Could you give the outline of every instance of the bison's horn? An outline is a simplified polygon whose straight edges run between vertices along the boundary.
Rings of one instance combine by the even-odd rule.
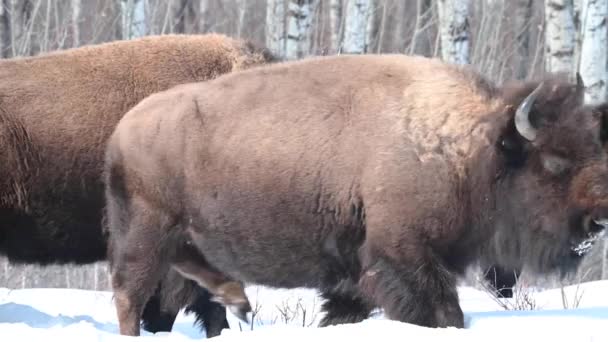
[[[527,96],[517,109],[515,116],[515,124],[516,128],[520,135],[521,135],[528,140],[531,141],[535,140],[537,131],[532,125],[529,118],[529,113],[544,83],[540,83],[534,91]]]

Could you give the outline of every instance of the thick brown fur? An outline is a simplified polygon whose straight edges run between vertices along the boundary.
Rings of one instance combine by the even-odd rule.
[[[71,262],[81,264],[106,259],[106,239],[102,232],[103,187],[101,179],[105,142],[119,120],[127,111],[146,96],[182,83],[208,80],[223,74],[271,62],[275,59],[264,49],[257,48],[250,43],[215,34],[202,35],[174,35],[152,36],[130,41],[119,41],[48,53],[34,57],[18,58],[0,61],[0,182],[0,252],[14,262],[46,264]],[[167,305],[182,308],[187,301],[179,301],[179,305]],[[182,286],[174,283],[165,284],[165,288]],[[222,327],[228,326],[222,314]],[[219,328],[207,334],[212,335],[219,333]],[[193,288],[185,292],[194,293],[199,291]],[[156,330],[153,324],[148,329]]]
[[[381,307],[389,318],[427,326],[463,326],[463,316],[454,282],[472,263],[498,264],[508,269],[528,267],[539,274],[574,271],[584,254],[573,253],[574,247],[603,231],[604,226],[592,223],[608,216],[608,183],[607,156],[602,150],[601,117],[581,105],[583,89],[558,78],[546,80],[528,120],[539,132],[534,141],[525,140],[514,124],[515,111],[538,83],[501,90],[470,70],[424,58],[399,55],[342,55],[278,64],[226,75],[205,83],[183,85],[145,98],[122,119],[109,141],[105,169],[108,223],[112,241],[118,242],[112,254],[114,292],[123,299],[117,308],[123,317],[135,317],[159,271],[168,265],[164,253],[172,248],[172,236],[188,232],[208,262],[232,279],[282,288],[309,287],[319,289],[328,300],[323,307],[329,312],[321,325],[357,321],[365,318],[373,307]]]

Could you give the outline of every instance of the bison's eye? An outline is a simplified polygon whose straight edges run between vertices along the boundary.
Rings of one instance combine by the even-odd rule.
[[[559,175],[563,173],[569,169],[571,162],[564,158],[555,155],[543,154],[541,158],[543,168],[549,172],[554,175]]]

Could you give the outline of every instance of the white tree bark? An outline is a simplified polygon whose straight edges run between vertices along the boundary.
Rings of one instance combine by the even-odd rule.
[[[608,15],[608,0],[584,0],[582,4],[581,26],[582,40],[579,71],[585,85],[585,102],[589,104],[597,104],[606,101],[606,84],[608,81],[607,58],[608,60],[607,47],[608,32],[606,22]]]
[[[428,12],[430,5],[431,0],[416,0],[416,16],[414,30],[411,41],[408,51],[409,54],[415,54],[416,52],[417,46],[422,45],[422,40],[421,38],[423,29],[422,28],[427,26],[428,16]]]
[[[448,63],[459,64],[470,64],[470,56],[469,17],[470,5],[469,0],[437,0],[439,20],[441,44],[442,59]]]
[[[272,52],[278,56],[283,57],[285,56],[285,52],[286,30],[285,26],[287,10],[285,0],[267,0],[265,36],[266,36],[266,45]]]
[[[377,2],[373,0],[368,0],[369,4],[369,8],[368,13],[366,24],[366,33],[365,38],[366,52],[371,49],[372,40],[374,39],[374,30],[376,23],[375,18],[375,14],[376,6]]]
[[[529,70],[533,68],[530,59],[530,26],[531,24],[533,0],[518,0],[516,9],[514,14],[514,31],[517,41],[517,49],[515,57],[516,63],[515,70],[515,75],[517,79],[526,79]]]
[[[0,0],[0,58],[5,58],[9,56],[11,40],[11,26],[10,11],[11,5],[10,0]]]
[[[315,0],[290,0],[289,3],[287,20],[287,38],[285,44],[285,57],[288,59],[295,59],[303,57],[309,52],[310,46],[310,28],[312,23],[312,19],[315,7]]]
[[[545,70],[551,72],[564,72],[572,76],[574,69],[575,36],[576,34],[573,15],[573,4],[572,0],[545,0],[545,58]]]
[[[73,36],[72,40],[73,44],[73,47],[78,47],[80,44],[80,35],[79,24],[81,9],[81,0],[72,0],[72,32]]]
[[[128,40],[146,35],[146,23],[145,0],[122,0],[121,5],[122,34],[123,39]]]
[[[146,0],[134,0],[135,4],[133,12],[133,23],[132,36],[133,38],[145,36],[147,34],[146,19],[146,10],[145,8]]]
[[[330,0],[329,17],[329,21],[331,37],[331,47],[334,52],[341,52],[341,34],[343,18],[342,15],[342,0]]]
[[[237,11],[238,11],[237,27],[236,31],[237,31],[236,37],[241,38],[243,33],[243,30],[245,30],[244,23],[245,25],[245,19],[247,12],[247,0],[236,0]]]
[[[209,0],[200,0],[199,3],[199,32],[204,33],[206,32],[210,29],[210,25],[207,23],[209,11]]]
[[[345,17],[343,51],[346,53],[354,53],[358,54],[365,53],[367,46],[367,35],[368,21],[371,10],[371,0],[347,0],[345,15]]]

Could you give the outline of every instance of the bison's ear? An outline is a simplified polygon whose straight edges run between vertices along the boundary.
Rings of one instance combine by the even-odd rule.
[[[497,141],[497,149],[507,166],[514,168],[518,168],[524,164],[526,159],[526,139],[520,135],[515,127],[514,119],[512,119]]]

